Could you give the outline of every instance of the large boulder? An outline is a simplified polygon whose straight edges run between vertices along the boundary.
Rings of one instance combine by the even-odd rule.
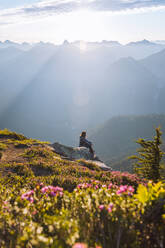
[[[88,148],[84,147],[70,147],[57,143],[55,143],[50,145],[56,153],[66,158],[67,159],[72,160],[76,160],[83,159],[91,162],[98,165],[101,169],[106,170],[111,170],[111,168],[103,163],[99,158],[95,156],[93,157],[91,153],[90,153]]]
[[[92,154],[90,153],[88,148],[82,147],[70,147],[57,143],[55,143],[51,145],[56,153],[61,155],[62,156],[70,159],[73,160],[83,159],[88,160],[92,160]]]

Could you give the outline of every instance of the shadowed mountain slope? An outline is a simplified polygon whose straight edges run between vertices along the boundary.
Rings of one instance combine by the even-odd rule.
[[[163,50],[158,53],[156,53],[140,61],[143,65],[151,71],[159,78],[165,80],[164,66],[165,64],[165,49]]]
[[[135,154],[136,150],[139,146],[135,143],[138,138],[151,139],[155,133],[154,128],[160,126],[163,133],[162,139],[165,140],[165,115],[147,115],[145,116],[121,116],[112,118],[104,124],[95,130],[92,131],[89,138],[93,142],[95,149],[97,153],[101,158],[112,166],[112,165],[116,163],[116,168],[119,169],[118,165],[119,165],[122,160],[124,161],[126,157]],[[130,169],[128,160],[122,165],[126,168],[119,168],[124,171]],[[163,144],[163,150],[165,150],[165,146]]]

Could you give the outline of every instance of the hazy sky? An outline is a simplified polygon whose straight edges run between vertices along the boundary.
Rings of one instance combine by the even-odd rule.
[[[4,41],[4,40],[8,39],[19,42],[28,41],[28,42],[41,41],[48,41],[56,43],[60,43],[66,39],[70,41],[79,40],[95,41],[108,40],[117,40],[124,44],[131,41],[146,39],[153,40],[165,40],[164,25],[165,27],[165,0],[0,0],[0,40]]]

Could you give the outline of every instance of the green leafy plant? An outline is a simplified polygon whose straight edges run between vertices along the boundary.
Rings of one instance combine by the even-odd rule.
[[[140,176],[150,179],[156,182],[160,179],[160,165],[163,154],[163,153],[161,150],[160,145],[162,144],[161,139],[162,131],[161,133],[160,128],[156,128],[156,136],[152,139],[154,140],[145,140],[141,138],[136,142],[140,145],[141,145],[141,148],[137,150],[139,155],[131,156],[130,159],[134,159],[138,161],[134,164],[134,166],[135,172]]]

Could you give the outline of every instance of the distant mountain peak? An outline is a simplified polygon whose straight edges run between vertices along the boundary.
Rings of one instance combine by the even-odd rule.
[[[41,41],[35,44],[39,45],[43,45],[46,44],[42,41]]]
[[[7,40],[3,42],[5,43],[3,44],[9,45],[16,44],[16,43],[9,40]]]
[[[144,40],[135,42],[131,42],[127,44],[127,46],[131,46],[142,45],[148,46],[149,45],[157,45],[157,44],[149,41],[145,39]]]
[[[165,40],[156,40],[154,41],[153,42],[160,45],[165,45]]]
[[[102,44],[113,45],[121,45],[118,41],[114,41],[102,40]]]
[[[29,45],[29,43],[27,42],[23,42],[22,45]]]
[[[6,41],[3,42],[7,44],[11,43],[11,41],[10,40],[6,40]]]
[[[67,41],[69,40],[64,40],[63,45],[68,45],[71,44]]]

